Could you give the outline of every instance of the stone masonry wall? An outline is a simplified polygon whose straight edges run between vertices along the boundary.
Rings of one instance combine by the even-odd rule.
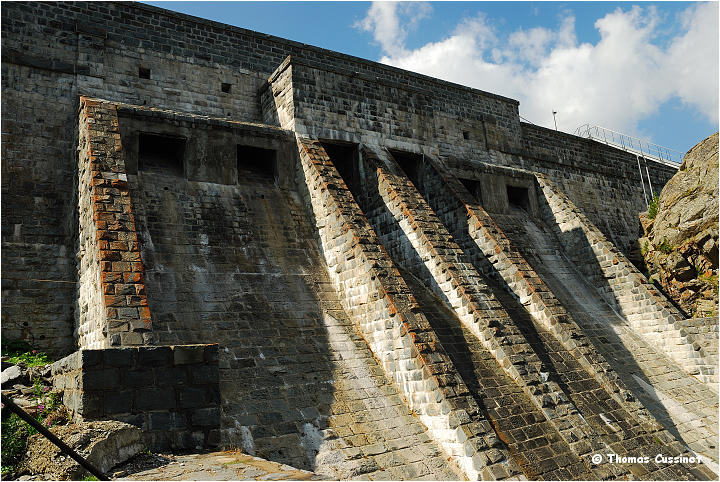
[[[607,184],[613,185],[613,195],[583,204],[592,220],[626,252],[636,229],[633,210],[642,204],[639,185],[618,181],[618,170],[606,170],[589,184],[580,182],[600,159],[580,156],[567,163],[553,151],[544,157],[540,148],[523,147],[522,135],[536,137],[539,142],[574,147],[573,137],[522,126],[517,115],[517,101],[322,49],[141,4],[98,2],[9,2],[2,5],[3,159],[3,332],[6,336],[33,338],[38,347],[65,354],[73,348],[70,332],[76,276],[74,265],[76,205],[72,188],[64,181],[76,171],[74,133],[67,129],[75,118],[79,95],[242,121],[282,123],[315,136],[337,139],[385,139],[397,148],[410,148],[414,138],[424,138],[435,153],[447,158],[526,162],[556,172],[559,180],[563,169],[577,183],[566,186],[578,203],[590,192],[608,192]],[[283,99],[269,97],[266,79],[290,56],[292,65],[280,77],[293,79],[295,90],[285,90]],[[262,106],[279,100],[293,104],[285,121],[265,114],[279,111]],[[633,175],[634,164],[630,158],[623,174]],[[618,154],[603,148],[602,156]],[[37,142],[24,142],[29,136]]]
[[[152,340],[151,318],[145,291],[144,275],[131,203],[116,110],[114,105],[91,99],[81,98],[79,134],[79,241],[78,264],[79,274],[77,328],[79,346],[83,348],[101,348],[109,346],[144,344]]]
[[[74,197],[77,164],[74,157],[76,134],[70,126],[77,125],[77,103],[74,77],[63,73],[47,71],[2,62],[2,140],[0,144],[2,163],[2,250],[2,339],[23,339],[52,356],[63,356],[73,351],[76,345],[73,335],[76,270],[74,257],[76,234],[76,201]],[[3,18],[3,45],[5,31]]]
[[[442,160],[455,176],[466,179],[478,179],[478,170],[482,164],[499,165],[546,174],[624,254],[630,255],[641,232],[637,214],[647,209],[635,156],[593,140],[585,139],[537,126],[522,123],[522,149],[515,151],[491,151],[473,158],[464,157],[462,152],[453,152],[442,156]],[[676,170],[666,165],[654,162],[647,162],[655,194],[670,179]],[[645,189],[649,191],[644,164]]]
[[[410,145],[416,142],[460,145],[466,157],[489,148],[500,150],[518,149],[519,119],[517,115],[517,102],[500,96],[477,94],[469,90],[465,92],[446,89],[439,85],[431,89],[417,83],[398,83],[385,76],[368,76],[301,57],[291,57],[286,64],[292,66],[291,78],[294,107],[294,128],[300,135],[398,147]],[[470,139],[471,130],[475,138]]]
[[[602,234],[547,177],[536,175],[542,192],[540,209],[547,224],[552,227],[557,237],[564,245],[566,251],[581,270],[592,282],[610,305],[618,309],[633,327],[658,349],[666,354],[692,375],[712,383],[717,383],[717,373],[711,357],[706,359],[703,347],[693,340],[693,335],[682,329],[683,316]]]
[[[644,430],[657,426],[645,409],[681,442],[704,456],[704,463],[712,467],[717,456],[714,449],[716,437],[717,424],[713,409],[717,399],[715,390],[683,372],[677,365],[651,347],[610,308],[600,308],[592,301],[592,293],[584,293],[576,300],[568,299],[566,291],[558,291],[558,284],[553,284],[548,291],[540,291],[540,305],[551,303],[549,312],[555,317],[567,311],[568,318],[557,326],[579,325],[580,333],[574,328],[564,335],[552,327],[552,338],[573,349],[566,352],[585,365],[588,374],[607,369],[607,364],[596,357],[599,352],[613,369],[596,378],[609,393],[624,385],[632,391],[631,396],[623,389],[613,395],[635,421],[643,420]],[[501,214],[503,210],[483,213],[486,191],[482,191],[483,205],[459,182],[442,169],[440,165],[427,156],[423,165],[414,170],[410,176],[446,226],[452,229],[452,234],[482,273],[494,280],[501,290],[522,294],[523,279],[527,279],[531,285],[545,285],[547,272],[539,273],[536,266],[528,264],[527,254],[546,249],[524,231],[507,223],[519,214]],[[563,356],[562,368],[556,373],[562,378],[568,378],[572,393],[580,387],[590,387],[595,382],[588,380],[580,381],[580,371],[569,371],[569,361]],[[553,344],[546,341],[538,350],[549,355],[548,365],[552,366],[561,354]],[[561,270],[561,279],[551,277],[552,282],[570,286],[578,282]],[[526,296],[519,299],[529,308],[538,300]],[[534,181],[534,175],[525,171],[513,170],[513,175],[529,177]],[[498,167],[493,167],[481,176],[493,179]],[[557,244],[552,256],[562,256],[563,248]],[[522,323],[522,314],[515,310],[512,317]],[[638,402],[627,402],[636,397],[645,408],[637,411]],[[619,375],[623,383],[612,384],[615,374]],[[515,264],[520,270],[513,276],[510,271]],[[504,280],[501,271],[509,275],[510,285]],[[579,285],[588,290],[593,287],[581,281]],[[508,178],[506,182],[517,183],[517,179]],[[553,304],[556,296],[562,305]],[[532,218],[531,213],[525,213],[524,218]],[[471,224],[476,226],[470,237]],[[660,437],[667,440],[669,435],[665,434]],[[579,345],[575,349],[569,343]]]
[[[626,255],[630,254],[640,234],[637,214],[647,209],[636,156],[593,140],[585,139],[533,125],[522,123],[523,161],[520,166],[528,170],[547,174],[605,235]],[[648,172],[654,193],[659,195],[661,189],[678,169],[653,161],[647,161],[647,168],[642,164],[642,174],[649,199],[651,195],[647,177]]]
[[[135,425],[142,429],[145,439],[152,451],[212,448],[220,443],[220,396],[218,384],[218,345],[177,345],[179,346],[88,349],[75,352],[52,365],[54,387],[63,391],[63,402],[74,417],[83,420],[117,420]]]
[[[469,478],[503,478],[519,473],[519,467],[508,463],[508,457],[486,457],[490,449],[500,443],[461,380],[455,377],[448,359],[424,316],[417,309],[417,304],[339,175],[320,145],[315,142],[299,139],[298,143],[309,204],[318,230],[319,240],[336,290],[343,295],[343,304],[388,375],[393,378],[407,404],[428,428],[430,434],[460,466]]]
[[[420,186],[423,193],[446,221],[447,226],[454,228],[455,239],[464,240],[465,253],[479,252],[481,257],[471,256],[483,271],[503,281],[505,289],[514,294],[528,310],[534,320],[534,325],[526,323],[516,309],[512,311],[513,322],[518,324],[523,335],[543,359],[550,377],[559,381],[569,399],[573,401],[599,438],[608,443],[616,453],[622,452],[619,441],[645,447],[645,451],[652,451],[657,439],[668,445],[663,450],[685,451],[684,447],[659,425],[645,407],[638,403],[612,368],[600,354],[532,268],[523,258],[485,211],[477,203],[462,184],[440,168],[432,159],[426,158],[426,162],[415,169],[409,167],[413,181]],[[403,212],[396,210],[396,218],[416,247],[426,264],[431,265],[433,256],[423,245],[432,243],[433,236],[413,236],[417,233],[441,233],[444,229],[427,222],[432,217],[424,213],[417,215],[423,202],[412,200],[411,190],[398,179],[394,183],[387,180],[389,206],[399,202]],[[658,470],[652,477],[665,477],[669,476],[668,468],[635,465],[628,468],[635,476]],[[608,438],[606,422],[596,417],[606,417],[611,412],[621,428],[612,430],[616,433]],[[687,469],[676,466],[670,470],[683,471]],[[703,467],[695,466],[691,471],[703,471]],[[442,240],[450,238],[448,234],[438,236]],[[395,178],[392,173],[387,173],[387,179]],[[646,434],[653,434],[655,443]],[[502,306],[509,307],[506,298]],[[493,293],[500,295],[494,286]]]
[[[648,413],[638,413],[642,407],[631,401],[633,397],[607,362],[592,351],[592,345],[566,310],[493,220],[491,216],[466,188],[437,162],[430,159],[421,167],[418,179],[422,192],[432,199],[433,205],[447,226],[454,228],[452,233],[481,270],[496,279],[527,309],[531,316],[552,333],[587,371],[636,417],[650,418]]]
[[[358,477],[402,479],[431,476],[434,480],[457,479],[457,471],[402,400],[339,303],[294,186],[297,152],[293,134],[274,127],[123,104],[117,108],[131,195],[138,206],[135,212],[146,275],[148,302],[153,312],[153,329],[158,341],[165,344],[218,342],[221,407],[220,444],[241,447],[247,453],[310,470],[334,480]],[[167,138],[183,144],[183,152],[166,165],[147,165],[147,153],[141,149],[142,136],[150,134],[157,143]],[[274,156],[239,154],[238,146],[273,151]]]
[[[448,232],[407,178],[395,174],[399,168],[392,168],[393,162],[387,159],[391,168],[378,167],[378,178],[381,194],[387,206],[422,259],[435,280],[434,287],[464,322],[500,361],[507,372],[530,396],[578,456],[586,457],[584,450],[603,451],[602,443],[612,444],[612,438],[605,437],[587,422],[593,419],[588,412],[579,417],[580,410],[573,404],[574,392],[586,389],[579,384],[563,389],[548,377],[548,369],[529,345],[522,332],[498,303],[490,290],[476,273]],[[581,335],[580,330],[575,327],[576,340],[571,353],[587,368],[591,363],[582,347],[587,347],[588,343]],[[603,467],[593,467],[596,477],[607,477],[607,470],[618,476],[628,468],[610,465]],[[559,319],[549,322],[549,307],[543,307],[546,313],[540,318],[557,337]],[[640,405],[633,405],[633,415],[618,411],[616,415],[635,425]],[[617,377],[605,362],[604,367],[614,378],[602,377],[601,382],[614,382]],[[592,363],[602,366],[604,362],[593,355]],[[629,431],[623,438],[629,439],[638,436]],[[569,341],[570,333],[564,332],[562,338]],[[531,303],[529,309],[537,318],[534,307]],[[602,398],[607,397],[596,392],[595,397]],[[572,434],[566,431],[573,426]],[[643,419],[650,420],[647,413]]]

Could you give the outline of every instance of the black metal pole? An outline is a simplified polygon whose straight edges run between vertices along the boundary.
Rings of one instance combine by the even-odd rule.
[[[40,433],[61,449],[66,454],[76,461],[80,465],[101,481],[108,481],[110,479],[85,459],[39,423],[22,409],[15,404],[10,398],[2,393],[1,398],[3,405],[33,427]]]

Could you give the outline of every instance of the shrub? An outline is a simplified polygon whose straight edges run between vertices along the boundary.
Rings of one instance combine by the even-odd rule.
[[[652,220],[656,218],[658,208],[658,204],[659,200],[658,195],[654,196],[649,205],[648,210],[648,218]]]
[[[658,250],[665,254],[669,254],[673,251],[674,247],[668,243],[667,239],[663,237],[663,241],[658,245],[656,247]]]
[[[21,340],[2,342],[2,355],[9,357],[7,361],[10,363],[15,364],[23,363],[27,366],[40,366],[49,364],[51,361],[45,353],[37,350],[33,350],[31,346],[25,341]]]

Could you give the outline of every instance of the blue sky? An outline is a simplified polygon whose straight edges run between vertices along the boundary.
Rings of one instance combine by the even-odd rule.
[[[153,5],[274,35],[393,65],[520,100],[520,115],[534,123],[552,128],[552,109],[557,111],[558,128],[572,133],[580,124],[591,123],[640,137],[683,152],[718,129],[718,3],[654,2],[423,2],[145,2]]]

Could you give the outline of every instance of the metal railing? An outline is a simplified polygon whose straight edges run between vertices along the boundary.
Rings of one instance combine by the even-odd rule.
[[[637,138],[595,125],[585,124],[575,130],[574,135],[598,141],[634,154],[675,168],[679,168],[685,153],[668,148]]]

